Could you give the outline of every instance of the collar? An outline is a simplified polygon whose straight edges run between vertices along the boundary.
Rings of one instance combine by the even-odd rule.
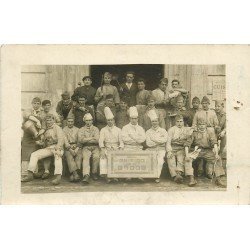
[[[160,126],[159,128],[159,126],[156,128],[155,129],[152,125],[151,129],[155,131],[159,131]]]
[[[90,130],[95,126],[91,125],[90,127],[88,127],[85,125],[84,127],[89,130]]]

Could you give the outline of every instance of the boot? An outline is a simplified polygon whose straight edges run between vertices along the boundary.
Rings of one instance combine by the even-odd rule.
[[[90,179],[89,175],[85,175],[82,181],[84,185],[85,183],[85,185],[88,184],[89,184],[89,177]]]
[[[27,172],[27,176],[23,177],[25,178],[22,178],[21,182],[29,182],[33,180],[34,179],[33,172],[29,171]]]
[[[54,180],[52,180],[52,184],[55,185],[59,185],[61,180],[61,176],[59,173],[58,175],[54,175],[56,176]]]
[[[97,174],[95,173],[93,175],[92,173],[92,178],[95,182],[96,181],[99,179]]]
[[[77,172],[78,171],[73,171],[73,173],[72,173],[74,181],[76,182],[80,181],[80,177]]]
[[[50,177],[50,173],[48,172],[44,172],[41,178],[44,180],[44,179],[48,179]]]
[[[179,184],[183,182],[183,178],[178,172],[177,175],[174,177],[174,181]]]
[[[197,181],[195,180],[193,175],[190,175],[190,178],[188,186],[191,187],[195,186],[197,183]]]
[[[39,179],[42,178],[42,177],[44,173],[45,172],[36,172],[38,173],[34,173],[33,175],[35,179]]]
[[[224,187],[226,187],[226,184],[222,181],[220,177],[217,177],[215,182],[217,186]]]

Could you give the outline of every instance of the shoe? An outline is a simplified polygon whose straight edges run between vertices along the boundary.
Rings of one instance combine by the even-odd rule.
[[[85,184],[89,184],[89,177],[90,179],[89,175],[85,175],[82,181],[84,185]]]
[[[107,177],[106,177],[106,183],[109,184],[113,181],[109,178]]]
[[[97,174],[92,174],[92,178],[95,182],[96,181],[99,179]]]
[[[205,176],[209,179],[212,179],[213,178],[212,174],[207,174],[207,176]]]
[[[111,180],[115,183],[118,183],[120,181],[116,178],[114,178]]]
[[[160,183],[160,178],[156,178],[158,179],[155,179],[155,183]]]
[[[197,182],[194,177],[195,176],[190,176],[190,180],[188,186],[191,187],[195,186],[197,183]]]
[[[42,177],[44,173],[45,172],[36,172],[38,173],[34,173],[33,175],[35,179],[39,179],[42,178]]]
[[[33,172],[29,171],[28,172],[27,176],[26,176],[20,180],[22,181],[20,182],[29,182],[33,180],[34,179]]]
[[[74,182],[74,177],[72,173],[70,176],[70,182]]]
[[[137,178],[138,181],[142,183],[144,183],[146,181],[142,178]]]
[[[61,176],[59,173],[58,175],[54,175],[56,176],[54,180],[52,180],[52,184],[55,185],[59,185],[61,180]]]
[[[174,178],[174,181],[179,184],[181,184],[183,181],[183,177],[181,175],[177,174]]]
[[[71,174],[73,174],[74,182],[76,182],[80,181],[80,177],[77,172],[78,171],[75,171]]]
[[[48,179],[50,177],[50,173],[48,172],[44,172],[41,178],[44,179]]]
[[[226,187],[226,184],[222,181],[220,177],[217,177],[215,182],[217,186],[224,187]]]

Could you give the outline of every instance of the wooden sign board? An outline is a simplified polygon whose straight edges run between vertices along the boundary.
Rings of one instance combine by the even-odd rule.
[[[139,150],[135,152],[133,151],[112,151],[108,152],[108,177],[113,178],[140,178],[138,177],[147,178],[158,178],[157,162],[156,151],[139,151]]]

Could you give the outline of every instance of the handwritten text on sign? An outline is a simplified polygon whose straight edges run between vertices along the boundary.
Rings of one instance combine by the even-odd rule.
[[[117,178],[136,178],[140,177],[147,178],[156,178],[158,173],[157,172],[157,167],[156,163],[157,161],[156,156],[156,152],[152,151],[143,151],[139,152],[127,151],[112,151],[108,153],[108,176],[112,178],[112,177]]]

